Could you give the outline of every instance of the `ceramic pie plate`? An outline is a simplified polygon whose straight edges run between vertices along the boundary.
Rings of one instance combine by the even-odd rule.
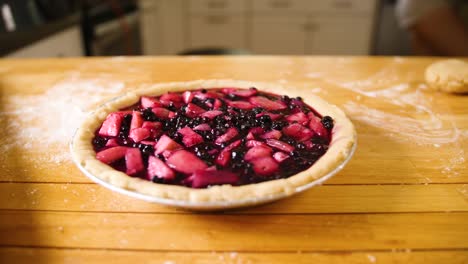
[[[89,115],[75,133],[70,144],[73,160],[77,167],[91,180],[113,191],[138,199],[173,207],[199,211],[210,211],[231,209],[258,205],[268,203],[300,193],[314,186],[319,185],[339,172],[351,160],[357,145],[357,137],[354,127],[351,122],[339,108],[310,93],[306,89],[270,83],[263,83],[233,80],[199,80],[190,82],[164,83],[146,86],[111,100],[99,107]],[[96,131],[109,113],[134,104],[139,100],[140,96],[156,96],[161,95],[169,91],[177,92],[206,88],[228,87],[245,88],[256,87],[258,90],[293,97],[301,96],[305,103],[322,115],[330,115],[335,121],[335,125],[332,131],[332,139],[326,153],[321,157],[308,169],[287,178],[239,186],[223,185],[200,189],[156,183],[141,179],[128,176],[97,160],[91,141]]]

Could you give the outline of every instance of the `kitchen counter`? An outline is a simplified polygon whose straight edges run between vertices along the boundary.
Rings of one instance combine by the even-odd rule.
[[[468,97],[435,93],[426,90],[423,75],[424,69],[437,58],[373,57],[122,57],[79,59],[0,60],[0,169],[0,263],[101,263],[109,260],[115,263],[140,262],[163,263],[443,263],[468,263],[468,171],[466,163],[468,140]],[[355,124],[358,134],[358,148],[350,163],[330,180],[299,195],[263,206],[220,213],[195,213],[149,203],[118,194],[93,183],[76,168],[70,158],[68,142],[87,111],[109,99],[144,84],[214,78],[226,78],[273,82],[308,90],[341,107]]]

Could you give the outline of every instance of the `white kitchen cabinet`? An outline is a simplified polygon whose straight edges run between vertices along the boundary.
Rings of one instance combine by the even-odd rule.
[[[141,15],[140,20],[140,24],[142,37],[143,51],[145,55],[166,55],[175,54],[186,48],[184,33],[184,28],[186,24],[184,8],[185,4],[185,0],[138,0]]]
[[[140,0],[145,54],[174,54],[194,49],[217,48],[243,49],[256,54],[320,54],[363,55],[370,54],[372,45],[374,21],[377,1],[373,0],[322,0],[318,1],[302,0]]]
[[[246,0],[192,0],[186,1],[188,12],[186,30],[186,48],[190,50],[208,48],[219,48],[242,49],[246,49],[246,27],[247,25],[245,20],[246,4]]]
[[[365,18],[345,17],[336,18],[330,17],[316,17],[310,18],[298,16],[292,19],[288,18],[270,17],[254,18],[254,22],[252,27],[251,50],[259,54],[289,54],[293,55],[300,54],[331,55],[357,55],[368,54],[371,47],[371,38],[372,22]]]
[[[246,9],[246,0],[191,0],[187,1],[189,12],[193,14],[199,13],[206,14],[217,14],[224,13],[222,14],[232,13],[243,13]]]
[[[307,43],[305,53],[308,54],[331,55],[359,55],[368,54],[371,47],[371,38],[372,24],[370,20],[366,18],[352,17],[316,17],[311,19],[311,20],[307,27]]]
[[[375,11],[375,8],[378,1],[376,0],[324,0],[314,1],[302,0],[308,3],[307,11],[326,13],[342,14],[371,13]]]
[[[245,21],[242,16],[228,15],[201,15],[199,16],[192,16],[189,21],[188,30],[188,36],[186,48],[190,49],[214,47],[233,48],[231,49],[239,48],[246,49],[245,32]]]
[[[310,6],[315,4],[315,2],[319,2],[321,1],[298,0],[251,0],[252,11],[256,13],[272,14],[276,14],[283,15],[286,13],[290,13],[307,12]]]
[[[275,16],[257,16],[253,18],[251,34],[250,50],[258,54],[304,54],[306,47],[306,40],[307,36],[305,33],[305,27],[307,24],[307,17],[293,17],[293,18],[285,16],[281,17]]]

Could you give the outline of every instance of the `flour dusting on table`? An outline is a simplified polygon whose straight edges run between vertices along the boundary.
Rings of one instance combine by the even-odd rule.
[[[376,257],[373,255],[367,254],[367,256],[368,260],[372,263],[375,263],[376,261]]]
[[[71,76],[59,82],[43,94],[33,95],[15,95],[8,97],[3,109],[9,109],[9,111],[0,112],[0,120],[4,123],[7,134],[0,147],[0,151],[4,154],[19,148],[29,151],[40,151],[39,162],[59,163],[70,160],[68,144],[74,132],[83,120],[87,112],[106,100],[116,96],[123,90],[125,84],[104,78],[88,79],[81,78],[79,74],[72,74]],[[28,159],[25,152],[22,159]]]
[[[321,81],[342,90],[348,99],[341,106],[352,119],[379,130],[385,136],[397,141],[407,144],[416,144],[427,149],[435,154],[433,159],[439,159],[443,165],[439,171],[449,177],[459,175],[459,171],[466,169],[465,160],[465,153],[460,141],[466,140],[468,136],[468,131],[458,128],[455,123],[450,117],[450,109],[447,105],[445,113],[438,113],[434,103],[437,95],[426,92],[426,84],[413,81],[415,76],[420,76],[421,73],[407,68],[402,72],[400,64],[407,59],[396,57],[380,68],[376,68],[374,73],[370,75],[359,75],[360,71],[357,67],[355,72],[353,65],[354,62],[352,58],[343,61],[335,60],[323,63],[330,63],[329,67],[319,67],[311,61],[309,70],[304,74],[306,78]],[[451,153],[450,157],[440,157],[435,153],[440,153],[443,147],[445,153]],[[330,68],[336,69],[330,72]]]
[[[421,85],[415,88],[406,83],[394,85],[384,89],[374,90],[363,90],[356,87],[352,87],[352,91],[357,92],[362,96],[374,99],[373,105],[377,105],[381,106],[383,110],[368,106],[360,102],[352,100],[345,103],[343,107],[346,111],[354,119],[379,129],[386,135],[391,137],[396,140],[423,146],[429,146],[433,148],[434,153],[438,152],[442,146],[451,152],[453,156],[444,161],[444,166],[439,170],[445,175],[451,177],[459,175],[459,170],[465,168],[465,153],[459,142],[466,136],[466,131],[458,128],[453,120],[447,118],[433,110],[431,99],[427,96],[419,89]],[[385,106],[396,107],[400,109],[399,114],[391,113],[385,110]]]

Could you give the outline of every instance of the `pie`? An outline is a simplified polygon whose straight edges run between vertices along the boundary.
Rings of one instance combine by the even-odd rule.
[[[273,84],[228,80],[201,80],[188,82],[157,84],[130,92],[105,104],[92,113],[78,129],[72,141],[71,148],[73,158],[80,168],[115,189],[125,190],[147,197],[184,203],[250,203],[270,197],[288,196],[310,183],[324,180],[333,172],[341,168],[352,152],[356,138],[355,129],[350,121],[340,109],[307,92],[307,90]]]

